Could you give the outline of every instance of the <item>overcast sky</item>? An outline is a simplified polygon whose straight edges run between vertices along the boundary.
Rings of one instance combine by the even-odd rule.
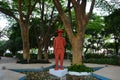
[[[7,24],[8,26],[8,21],[3,17],[1,13],[0,14],[0,32]]]

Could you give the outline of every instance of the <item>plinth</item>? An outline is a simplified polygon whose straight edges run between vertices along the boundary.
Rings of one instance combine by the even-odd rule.
[[[66,80],[66,74],[68,73],[68,69],[61,70],[49,69],[49,73],[54,76],[55,76],[59,79],[62,80]]]

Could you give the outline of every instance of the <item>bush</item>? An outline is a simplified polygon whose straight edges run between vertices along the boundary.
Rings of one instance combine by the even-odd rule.
[[[20,53],[16,54],[16,56],[19,60],[23,60],[23,54],[18,54]],[[37,59],[37,54],[30,54],[30,59]]]
[[[3,53],[0,52],[0,56],[3,56]]]
[[[95,54],[87,53],[89,54],[85,54],[85,58],[88,59],[93,58],[97,59],[106,57],[103,55],[105,54],[101,54],[93,53]]]
[[[40,60],[34,59],[30,59],[29,62],[26,60],[18,60],[17,63],[25,64],[38,63],[51,63],[49,61],[45,60]]]
[[[8,57],[13,57],[13,54],[9,53],[7,53],[3,56]]]
[[[102,58],[94,59],[96,58],[93,58],[85,60],[82,62],[87,63],[91,63],[104,64],[116,65],[120,65],[120,58]]]
[[[23,60],[23,55],[18,53],[16,54],[16,58],[20,59],[18,60]]]
[[[83,72],[92,72],[94,70],[92,68],[86,67],[86,66],[82,64],[83,65],[78,65],[74,64],[76,65],[72,65],[68,67],[69,72],[70,71]]]
[[[52,53],[48,53],[49,60],[50,59],[56,58],[55,57],[53,53]]]

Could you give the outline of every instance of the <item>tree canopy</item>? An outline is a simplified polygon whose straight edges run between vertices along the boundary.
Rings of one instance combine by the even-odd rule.
[[[19,23],[19,27],[21,34],[20,33],[23,45],[22,47],[23,49],[23,55],[24,59],[30,59],[29,51],[31,47],[36,47],[37,44],[38,46],[38,52],[39,60],[42,52],[41,50],[46,49],[43,51],[47,52],[49,42],[53,36],[53,35],[57,28],[56,26],[60,26],[59,27],[64,26],[64,28],[67,34],[67,38],[68,38],[71,44],[72,48],[71,50],[73,54],[73,64],[82,64],[82,53],[84,40],[85,34],[89,34],[89,33],[94,35],[97,36],[99,36],[95,34],[103,29],[100,27],[104,25],[103,24],[99,24],[100,20],[99,17],[94,17],[94,15],[92,16],[94,5],[96,5],[96,7],[100,7],[104,10],[111,12],[115,11],[113,10],[119,7],[119,4],[115,4],[116,2],[117,1],[109,2],[105,0],[90,0],[90,4],[88,12],[86,12],[88,0],[66,0],[68,1],[62,0],[19,0],[3,0],[1,1],[0,2],[0,12],[1,12],[15,20]],[[17,32],[15,35],[11,35],[11,39],[16,38],[14,37],[18,35]],[[36,41],[35,45],[32,45],[29,43],[33,42]],[[33,34],[31,34],[33,36],[30,36],[30,31],[31,32],[36,32]],[[16,41],[20,40],[20,37],[15,39]],[[93,21],[96,20],[96,21],[94,24]],[[30,39],[32,38],[37,38],[35,39]],[[90,17],[92,17],[91,21],[90,18]],[[16,31],[19,29],[15,29]],[[92,34],[92,30],[94,30],[93,32]],[[91,26],[91,27],[87,27],[89,26]]]

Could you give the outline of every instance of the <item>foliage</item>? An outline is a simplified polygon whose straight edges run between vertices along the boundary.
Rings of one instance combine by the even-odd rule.
[[[120,34],[119,32],[120,30],[120,9],[115,10],[111,15],[110,13],[110,15],[105,17],[105,21],[106,29],[105,27],[106,30],[105,31],[109,34],[113,34],[114,36],[118,36],[119,38]]]
[[[16,56],[18,59],[19,60],[23,60],[22,54],[17,53]],[[32,60],[33,59],[37,59],[37,54],[30,54]]]
[[[90,19],[86,28],[85,35],[84,45],[85,51],[84,50],[85,55],[89,50],[89,49],[93,49],[97,51],[98,50],[99,50],[104,46],[102,46],[104,43],[105,37],[103,35],[103,31],[105,27],[104,26],[104,21],[103,17],[99,16],[95,14],[92,14],[91,19]]]
[[[18,60],[17,63],[25,64],[29,64],[33,63],[31,64],[35,63],[33,64],[38,63],[48,63],[46,64],[51,63],[49,61],[45,60],[41,59],[43,60],[31,59],[29,61],[25,60]]]
[[[33,1],[35,0],[11,0],[13,1],[9,0],[2,0],[1,2],[0,0],[1,5],[0,3],[0,12],[1,12],[10,17],[16,20],[16,22],[18,22],[20,26],[22,39],[23,45],[23,55],[24,59],[28,59],[30,58],[29,51],[30,46],[29,45],[29,23],[31,16],[32,12],[33,12],[38,1],[38,0]]]
[[[31,55],[30,53],[31,59],[32,60],[38,59],[37,58],[37,54],[32,53]],[[18,59],[19,60],[23,60],[22,54],[18,53],[17,52],[16,56]],[[50,59],[53,59],[54,58],[54,54],[49,53],[48,55]],[[44,56],[42,53],[42,60]]]
[[[7,53],[3,56],[8,57],[13,57],[13,54],[9,53]]]
[[[95,7],[98,8],[99,8],[99,9],[101,12],[100,11],[101,15],[105,15],[106,13],[109,14],[113,12],[115,8],[116,9],[120,8],[120,1],[118,0],[96,0],[96,2]]]
[[[22,41],[20,28],[18,23],[13,24],[10,28],[9,28],[7,32],[9,36],[9,40],[6,42],[7,46],[7,50],[8,48],[12,53],[13,54],[17,53],[17,51],[22,50]]]
[[[3,56],[4,52],[7,50],[6,41],[0,41],[0,56]]]
[[[92,53],[94,54],[88,53],[86,55],[85,53],[85,58],[88,59],[92,58],[97,59],[106,57],[103,55],[105,54]]]
[[[49,63],[49,61],[43,60],[37,60],[37,54],[30,54],[31,58],[29,61],[29,63]],[[28,64],[28,61],[23,59],[22,54],[17,53],[16,56],[17,60],[18,59],[17,63]],[[42,54],[42,56],[43,56],[43,55]]]
[[[4,1],[6,0],[2,0],[1,2],[0,0],[0,6],[3,6],[1,7],[0,8],[1,11],[5,11],[6,13],[6,10],[8,14],[9,12],[9,17],[11,14],[12,17],[16,19],[17,17],[19,17],[18,14],[19,13],[17,8],[18,4],[17,5],[17,0],[13,0],[13,2],[10,2],[9,0]],[[28,1],[30,0],[22,0],[22,4],[20,5],[22,5],[21,10],[22,14],[21,15],[25,18],[23,18],[25,21],[26,23],[26,17],[29,17],[29,15],[26,15],[31,13],[26,12],[30,10],[31,12],[32,8],[31,10],[30,7],[31,5],[31,7],[35,5],[33,5],[34,1],[32,0],[30,1],[32,2]],[[11,40],[7,43],[13,44],[15,42],[14,46],[12,47],[11,48],[12,44],[11,46],[9,44],[10,47],[9,48],[12,52],[16,52],[18,50],[16,49],[21,49],[22,48],[21,44],[23,43],[20,42],[21,38],[22,37],[15,38],[15,37],[17,34],[17,33],[13,35],[12,36],[11,38],[13,39],[14,38],[14,40]],[[31,37],[30,35],[30,42],[34,44],[29,45],[32,47],[36,47],[37,43],[35,42],[37,42],[34,37],[36,36],[34,35],[33,33]],[[43,11],[43,14],[45,15],[40,16],[43,17],[41,16],[45,16],[44,19],[49,19],[50,17],[50,15],[46,15],[49,14],[47,12],[48,12],[50,11],[46,11],[45,13],[47,13],[47,14],[45,14],[44,13]],[[50,23],[45,23],[47,26],[44,26],[45,33],[46,32],[50,31],[48,30],[50,29],[47,30],[48,27],[46,27],[51,25],[47,25]],[[97,27],[99,29],[97,30],[98,32],[100,28],[101,29],[100,27],[95,25],[95,26],[90,27],[93,28],[93,29]],[[36,14],[39,14],[37,13],[36,12],[40,12],[37,10],[38,8],[37,8],[35,13]],[[71,49],[71,45],[69,43],[68,47],[69,45],[69,49]],[[30,31],[31,32],[34,30],[31,28]],[[49,8],[45,9],[46,10],[50,10],[51,12],[51,9],[47,9]],[[40,32],[44,31],[42,30],[38,31]],[[41,23],[43,24],[42,26],[43,28],[44,23]],[[46,22],[50,21],[48,20],[46,20]],[[75,28],[73,27],[73,30],[77,28]],[[18,20],[18,19],[16,20],[21,21],[23,20]],[[36,16],[34,15],[30,17]],[[40,7],[40,9],[43,8],[41,7]],[[42,13],[42,10],[41,9],[41,13]],[[16,15],[16,18],[15,17],[14,15]],[[50,0],[49,0],[50,2],[52,1]],[[76,32],[78,30],[74,31]],[[80,21],[82,20],[77,20]],[[53,27],[52,29],[54,30]],[[42,2],[41,0],[40,2]],[[30,4],[30,3],[32,4],[30,5]],[[63,2],[62,4],[64,4]],[[39,5],[41,6],[43,5]],[[38,16],[40,15],[36,15]],[[51,18],[53,18],[52,16]],[[51,20],[50,22],[52,22]],[[74,22],[76,22],[75,20]],[[95,36],[97,36],[96,34]],[[45,39],[44,41],[46,41]],[[82,39],[81,41],[83,41]],[[20,43],[18,43],[19,41]],[[44,3],[44,0],[43,1]],[[7,2],[8,1],[8,4]],[[51,8],[51,5],[50,6]],[[73,24],[74,26],[74,23]],[[43,35],[44,37],[44,34]],[[73,37],[72,38],[73,40]],[[31,39],[32,38],[34,39]]]
[[[119,46],[120,42],[120,31],[119,33],[120,29],[120,9],[116,9],[115,11],[108,16],[105,17],[105,33],[106,35],[110,35],[112,40],[113,38],[114,40],[114,44],[115,54],[118,55],[118,53],[120,45]]]
[[[105,43],[104,48],[110,49],[114,49],[115,45],[113,42],[111,44],[110,42],[108,43],[109,42]]]
[[[99,16],[95,14],[92,14],[92,15],[88,23],[86,30],[86,34],[88,34],[92,35],[99,34],[104,28],[104,20],[102,16]]]
[[[90,63],[103,64],[115,65],[119,65],[120,67],[120,57],[115,57],[117,56],[113,57],[114,56],[110,57],[99,58],[95,59],[97,58],[91,58],[83,61],[86,63]]]
[[[69,72],[70,71],[83,72],[92,72],[93,70],[93,69],[85,66],[84,64],[80,65],[72,64],[72,65],[68,67]]]
[[[17,53],[16,56],[16,57],[18,60],[22,60],[23,59],[22,54]]]

